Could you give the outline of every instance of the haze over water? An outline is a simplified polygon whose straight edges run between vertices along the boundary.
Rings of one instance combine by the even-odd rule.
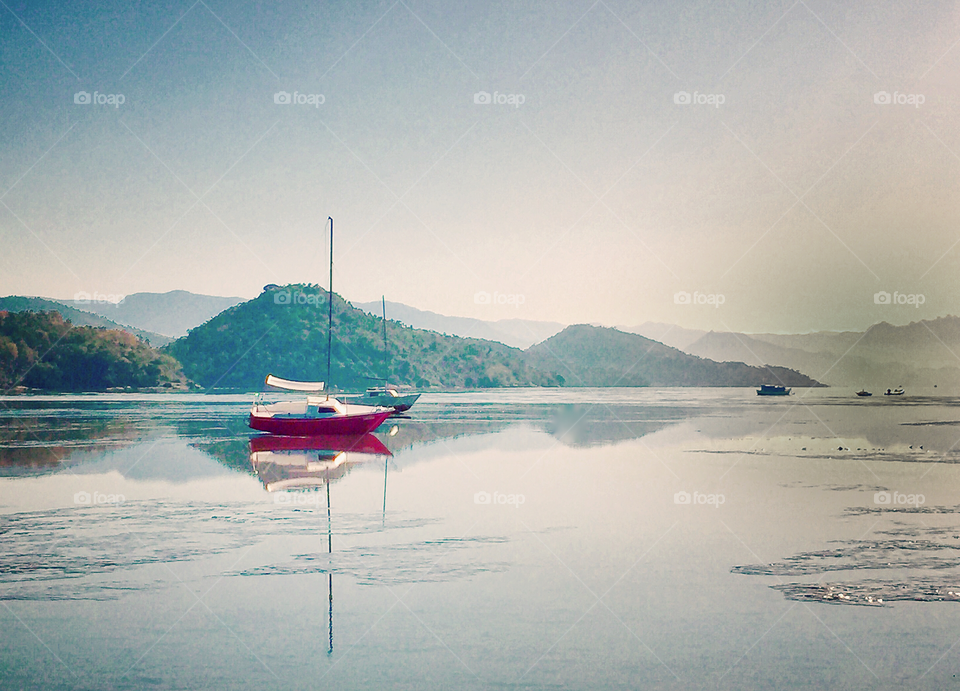
[[[960,671],[957,655],[960,529],[956,493],[960,399],[923,397],[857,399],[835,389],[804,390],[788,398],[763,399],[746,389],[588,389],[425,394],[408,418],[389,422],[377,435],[394,455],[346,453],[331,471],[322,451],[306,451],[305,475],[321,479],[312,491],[276,491],[274,471],[251,445],[244,417],[249,402],[245,396],[71,396],[6,399],[0,419],[0,601],[0,684],[5,688],[635,688],[945,688]]]

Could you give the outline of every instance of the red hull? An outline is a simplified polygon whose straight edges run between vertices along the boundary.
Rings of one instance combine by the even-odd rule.
[[[252,429],[278,435],[304,437],[331,435],[363,435],[374,430],[393,413],[392,409],[387,411],[360,415],[345,415],[320,418],[272,417],[262,417],[251,414],[248,423]]]
[[[346,435],[331,435],[306,437],[284,436],[261,436],[252,438],[250,442],[251,452],[313,451],[318,450],[343,451],[362,454],[393,455],[379,439],[371,434],[362,436]]]

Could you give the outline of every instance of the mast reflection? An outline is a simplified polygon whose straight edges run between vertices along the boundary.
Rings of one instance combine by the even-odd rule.
[[[250,439],[250,462],[266,491],[314,491],[324,488],[326,493],[328,554],[332,554],[332,515],[330,485],[345,476],[351,468],[383,456],[385,465],[392,454],[377,437],[370,433],[360,436],[331,435],[308,437],[290,437],[267,435]],[[333,653],[333,587],[331,570],[328,575],[328,655]],[[384,518],[386,495],[386,473],[384,479]]]

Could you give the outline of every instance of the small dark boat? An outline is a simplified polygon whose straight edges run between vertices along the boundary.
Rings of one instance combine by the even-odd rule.
[[[862,389],[860,391],[856,392],[856,395],[862,397],[867,397],[872,396],[872,393]]]
[[[339,396],[341,399],[354,398],[362,405],[391,408],[398,413],[408,411],[419,398],[421,394],[415,393],[401,394],[397,386],[389,385],[386,374],[388,370],[387,363],[388,356],[386,319],[385,310],[385,297],[382,297],[382,308],[383,312],[382,321],[383,326],[384,358],[383,366],[385,374],[383,381],[383,386],[372,387],[367,389],[364,394],[348,395]]]
[[[790,395],[792,389],[779,385],[761,385],[760,389],[757,389],[757,395],[764,396],[783,396]]]

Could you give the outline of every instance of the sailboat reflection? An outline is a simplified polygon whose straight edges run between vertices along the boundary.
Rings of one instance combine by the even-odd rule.
[[[250,461],[267,492],[284,491],[311,491],[324,487],[326,491],[328,554],[332,554],[332,527],[330,485],[345,476],[353,466],[363,464],[381,456],[384,458],[384,521],[386,497],[386,468],[391,452],[377,437],[370,433],[360,436],[331,435],[308,437],[288,437],[269,435],[252,438],[250,442]],[[328,573],[328,655],[333,653],[333,598],[331,569]],[[390,433],[397,434],[395,426]]]
[[[393,456],[378,438],[371,434],[360,436],[334,435],[307,437],[260,436],[250,439],[250,459],[254,470],[268,492],[287,490],[301,490],[318,489],[345,476],[352,467],[369,462],[376,456]]]

